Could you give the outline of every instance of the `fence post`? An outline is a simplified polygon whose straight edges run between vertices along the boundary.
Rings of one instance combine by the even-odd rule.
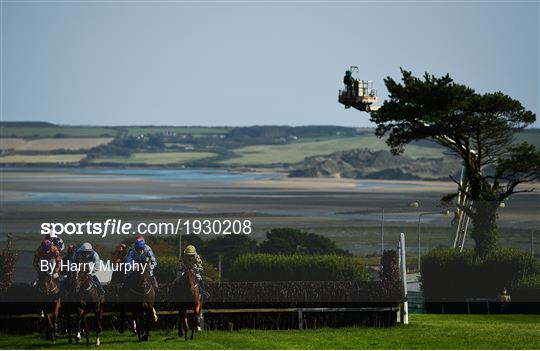
[[[408,324],[408,309],[407,278],[406,261],[405,234],[401,232],[400,237],[400,267],[402,277],[403,289],[405,300],[402,305],[400,316],[401,322],[403,324]]]
[[[303,322],[303,310],[302,308],[298,308],[298,327],[300,330],[304,329]]]

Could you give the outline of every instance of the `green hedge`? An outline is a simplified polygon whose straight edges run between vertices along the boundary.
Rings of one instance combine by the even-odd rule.
[[[513,249],[501,248],[496,250],[485,259],[481,261],[475,259],[473,250],[465,250],[461,253],[453,249],[435,249],[424,255],[421,261],[421,282],[424,295],[427,299],[452,299],[475,298],[494,298],[499,295],[504,288],[508,289],[512,295],[512,288],[521,280],[533,274],[540,272],[539,264],[533,256],[527,253]]]
[[[370,279],[370,274],[359,258],[349,256],[329,255],[283,255],[261,254],[245,254],[236,259],[230,271],[229,278],[232,281],[335,281],[366,281]]]
[[[536,302],[540,302],[540,274],[536,274],[534,275],[530,275],[520,280],[516,283],[512,289],[511,293],[511,297],[513,301],[517,301],[528,302],[532,301]]]
[[[156,277],[159,283],[170,283],[175,279],[177,271],[176,269],[178,261],[178,257],[171,255],[167,255],[165,256],[161,256],[157,258],[158,266],[156,273]],[[215,267],[210,263],[204,260],[203,261],[203,277],[206,282],[213,282],[218,281],[219,275]]]

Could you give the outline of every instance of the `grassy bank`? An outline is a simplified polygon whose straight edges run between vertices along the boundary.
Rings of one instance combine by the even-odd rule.
[[[410,324],[387,329],[375,328],[352,328],[282,331],[245,330],[232,332],[216,331],[196,333],[195,340],[186,342],[178,338],[173,331],[157,331],[152,334],[149,342],[139,343],[133,340],[137,338],[130,333],[122,335],[107,331],[102,338],[102,348],[107,349],[536,349],[540,348],[540,315],[411,315]],[[68,345],[63,335],[56,344],[52,345],[35,333],[22,338],[18,335],[0,335],[0,348],[39,348],[74,349],[86,347]]]
[[[127,164],[138,164],[155,165],[178,164],[215,156],[218,154],[207,152],[150,152],[148,153],[135,153],[129,157],[123,157],[119,156],[111,157],[97,158],[90,161],[92,163],[104,163]]]
[[[76,163],[82,160],[86,156],[83,154],[52,154],[50,155],[12,155],[4,156],[0,157],[0,163],[8,163],[33,164],[37,164],[41,163],[45,164],[54,163],[60,164],[71,163]]]
[[[367,148],[373,150],[389,150],[383,139],[379,139],[374,135],[366,135],[368,136],[349,137],[312,139],[302,140],[282,145],[256,145],[248,146],[232,150],[232,151],[241,156],[222,161],[221,164],[234,165],[254,165],[284,163],[296,163],[301,161],[306,157],[318,155],[327,155],[337,151],[348,150],[359,148]],[[405,155],[415,158],[422,157],[435,158],[443,156],[442,150],[431,147],[422,147],[415,145],[409,145],[406,150]]]

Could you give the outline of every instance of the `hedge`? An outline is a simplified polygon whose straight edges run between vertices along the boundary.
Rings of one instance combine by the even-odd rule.
[[[167,255],[165,256],[161,256],[157,258],[158,266],[156,272],[156,278],[159,283],[170,283],[176,278],[178,258],[172,255]],[[204,260],[203,261],[203,277],[206,282],[211,282],[218,281],[219,277],[218,271],[216,269],[212,264]]]
[[[534,275],[530,275],[520,280],[516,283],[512,289],[512,296],[511,294],[512,301],[521,302],[540,302],[540,274],[536,274]]]
[[[17,252],[12,250],[0,250],[0,290],[5,289],[11,285],[13,280],[14,267],[18,256]]]
[[[349,256],[329,255],[283,255],[261,254],[245,254],[237,258],[234,262],[229,274],[229,280],[234,281],[254,282],[261,281],[366,281],[370,279],[370,274],[359,258]]]
[[[429,300],[446,299],[462,300],[466,298],[496,298],[505,287],[512,295],[512,288],[521,280],[529,276],[540,272],[539,264],[533,256],[527,253],[513,249],[505,248],[499,248],[482,261],[476,260],[472,250],[465,250],[461,253],[453,249],[435,249],[424,255],[421,261],[421,283],[425,298]]]

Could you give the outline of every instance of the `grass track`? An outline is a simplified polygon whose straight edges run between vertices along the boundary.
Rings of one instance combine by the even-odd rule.
[[[101,348],[106,349],[540,349],[540,315],[410,315],[410,325],[385,329],[379,328],[352,328],[280,331],[243,330],[235,332],[215,331],[196,333],[195,340],[186,342],[178,338],[173,331],[157,331],[152,334],[148,343],[134,342],[135,336],[131,334],[120,335],[108,331],[103,335]],[[68,345],[64,336],[54,345],[49,344],[37,334],[23,336],[17,335],[0,335],[0,349],[13,348],[27,348],[84,349],[86,346]]]

